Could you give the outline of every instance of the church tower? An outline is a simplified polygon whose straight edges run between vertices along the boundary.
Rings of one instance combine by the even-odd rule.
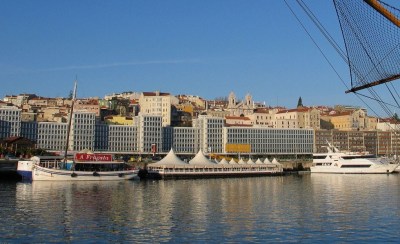
[[[232,91],[229,95],[228,99],[229,103],[228,107],[234,107],[236,104],[236,97],[234,93]]]
[[[252,96],[248,93],[245,98],[245,103],[247,107],[251,107],[252,105]]]

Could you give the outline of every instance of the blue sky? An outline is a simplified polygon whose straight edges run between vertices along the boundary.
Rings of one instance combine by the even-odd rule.
[[[114,92],[133,91],[153,91],[157,90],[174,94],[193,94],[209,99],[228,95],[232,90],[240,100],[249,92],[255,101],[265,101],[267,105],[278,105],[294,108],[300,95],[307,106],[344,104],[363,105],[354,95],[344,93],[346,88],[290,12],[284,1],[268,0],[204,0],[200,1],[174,0],[163,1],[137,0],[93,1],[89,0],[45,1],[3,0],[1,5],[0,26],[0,97],[10,94],[31,93],[49,97],[66,96],[72,88],[74,79],[78,77],[78,97],[103,96]],[[308,0],[306,2],[337,41],[342,44],[339,27],[332,1]],[[348,82],[349,77],[346,65],[309,22],[293,0],[287,0],[309,27],[311,33],[340,74]]]

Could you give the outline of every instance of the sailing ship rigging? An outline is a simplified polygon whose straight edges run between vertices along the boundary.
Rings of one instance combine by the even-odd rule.
[[[332,0],[334,10],[335,9],[343,39],[343,47],[338,44],[303,0],[296,0],[301,10],[305,12],[308,17],[328,41],[335,50],[348,66],[350,75],[350,82],[344,82],[332,64],[322,50],[314,40],[310,33],[287,1],[285,3],[323,55],[330,65],[347,88],[345,92],[354,94],[375,114],[380,117],[376,111],[362,98],[366,98],[375,101],[388,116],[392,118],[395,114],[393,109],[400,109],[400,96],[393,82],[400,78],[400,10],[387,2],[391,0],[356,0],[352,1],[344,0]]]

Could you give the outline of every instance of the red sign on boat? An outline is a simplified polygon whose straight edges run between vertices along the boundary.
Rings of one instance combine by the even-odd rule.
[[[76,153],[75,156],[75,160],[78,161],[112,161],[112,155],[110,154],[92,154],[80,153]]]

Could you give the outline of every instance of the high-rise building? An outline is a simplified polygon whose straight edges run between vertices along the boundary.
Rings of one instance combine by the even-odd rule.
[[[145,115],[152,115],[161,116],[162,118],[162,126],[170,126],[171,124],[171,95],[168,93],[162,93],[157,91],[155,92],[143,92],[140,97],[139,100],[140,110],[140,114]]]
[[[19,136],[21,131],[21,109],[18,108],[13,106],[2,106],[4,107],[0,107],[0,138],[4,138],[8,137]]]

